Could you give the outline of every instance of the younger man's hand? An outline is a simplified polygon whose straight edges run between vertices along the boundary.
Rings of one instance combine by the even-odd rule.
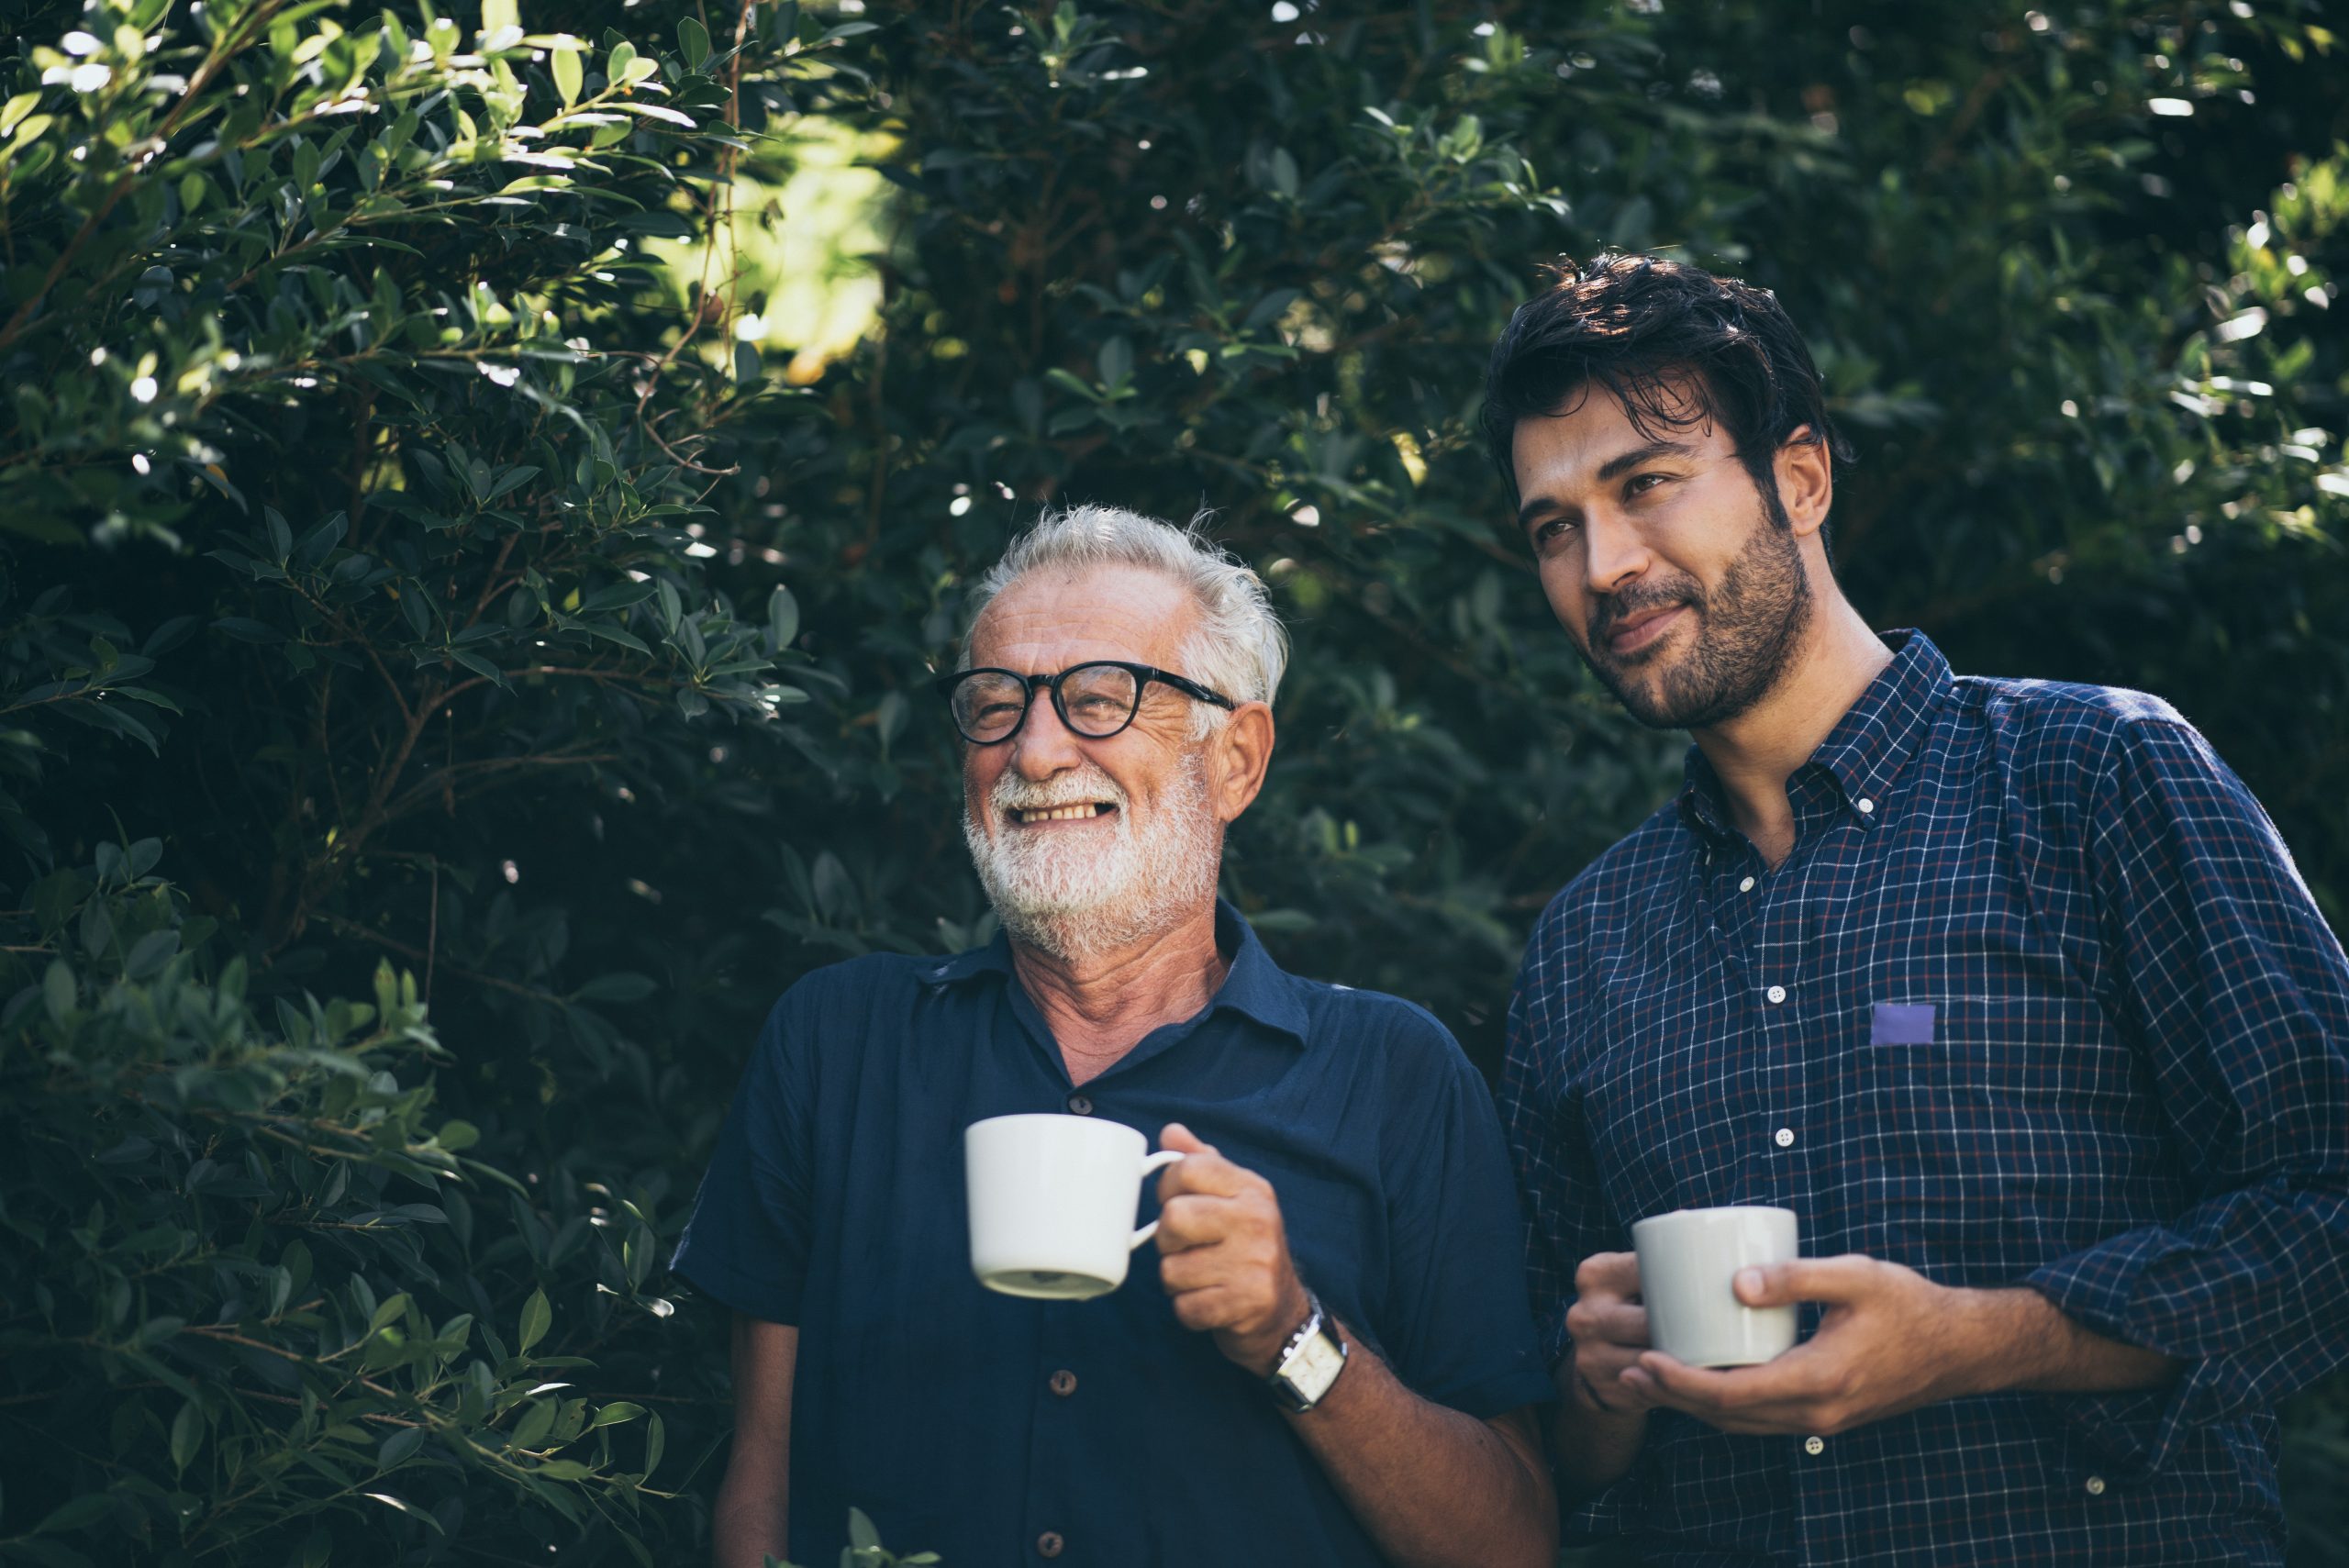
[[[1576,1298],[1566,1316],[1566,1327],[1573,1345],[1574,1398],[1586,1407],[1620,1415],[1645,1410],[1650,1402],[1636,1387],[1625,1385],[1623,1375],[1651,1346],[1646,1311],[1640,1300],[1637,1256],[1631,1252],[1594,1253],[1578,1266],[1575,1280]]]
[[[2045,1304],[2028,1291],[1984,1292],[1944,1287],[1901,1265],[1856,1254],[1742,1269],[1732,1282],[1737,1298],[1750,1307],[1820,1302],[1827,1308],[1814,1335],[1768,1363],[1717,1370],[1691,1368],[1659,1351],[1648,1351],[1622,1379],[1645,1402],[1683,1410],[1724,1431],[1752,1434],[1831,1435],[1961,1394],[1984,1391],[1997,1383],[1985,1370],[1995,1359],[2025,1354],[2016,1309]]]

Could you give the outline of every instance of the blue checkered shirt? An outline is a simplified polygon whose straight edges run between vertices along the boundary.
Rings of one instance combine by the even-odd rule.
[[[1562,1356],[1575,1265],[1591,1252],[1627,1250],[1633,1220],[1686,1207],[1780,1204],[1798,1213],[1805,1256],[1863,1252],[1954,1286],[2032,1286],[2087,1329],[2178,1358],[2184,1373],[2168,1387],[2119,1395],[2002,1394],[1954,1399],[1830,1438],[1730,1436],[1673,1411],[1656,1412],[1632,1473],[1569,1517],[1569,1536],[1629,1535],[1652,1562],[2278,1563],[2284,1545],[2273,1405],[2349,1356],[2349,965],[2256,800],[2172,707],[2143,694],[2051,683],[1958,677],[1922,634],[1893,634],[1894,658],[1787,785],[1798,832],[1791,854],[1771,869],[1731,826],[1716,775],[1692,748],[1683,793],[1577,876],[1547,908],[1531,941],[1512,1004],[1503,1105],[1528,1206],[1531,1281],[1548,1356]]]

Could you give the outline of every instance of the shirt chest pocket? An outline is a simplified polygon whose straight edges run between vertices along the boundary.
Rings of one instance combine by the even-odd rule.
[[[1855,1250],[1934,1272],[2026,1269],[2096,1237],[2114,1196],[2111,1171],[2137,1164],[2135,1144],[2158,1134],[2143,1126],[2140,1058],[2092,1001],[2058,995],[1902,996],[1874,1001],[1854,1019],[1856,1039],[1841,1056],[1831,1104],[1839,1108],[1850,1243]]]

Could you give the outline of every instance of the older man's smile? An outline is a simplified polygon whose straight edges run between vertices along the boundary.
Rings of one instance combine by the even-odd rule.
[[[1013,822],[1019,827],[1039,827],[1052,824],[1089,819],[1110,815],[1118,809],[1115,804],[1108,802],[1084,802],[1047,807],[1015,808],[1009,814]]]

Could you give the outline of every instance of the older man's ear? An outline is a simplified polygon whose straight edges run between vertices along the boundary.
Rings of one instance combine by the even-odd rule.
[[[1251,805],[1262,788],[1275,743],[1275,724],[1270,705],[1258,701],[1241,703],[1219,731],[1207,741],[1218,816],[1226,825],[1237,819]]]

